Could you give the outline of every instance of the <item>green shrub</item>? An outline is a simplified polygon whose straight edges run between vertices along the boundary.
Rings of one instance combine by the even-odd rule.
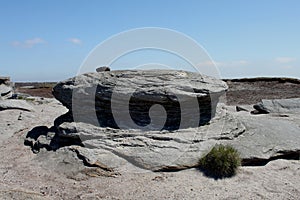
[[[199,164],[200,169],[208,176],[211,176],[215,178],[231,177],[231,176],[235,175],[237,168],[241,165],[241,161],[240,156],[237,150],[230,146],[218,145],[214,147],[213,148],[207,155],[200,159]]]

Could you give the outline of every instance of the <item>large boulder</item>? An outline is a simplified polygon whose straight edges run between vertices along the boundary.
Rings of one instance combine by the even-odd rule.
[[[121,71],[105,71],[101,73],[89,73],[78,76],[59,83],[53,88],[53,95],[68,108],[73,115],[75,121],[89,123],[103,127],[122,128],[134,128],[147,127],[151,130],[159,128],[163,129],[174,130],[181,128],[197,127],[208,123],[214,116],[219,98],[227,89],[226,83],[221,80],[191,72],[170,70],[125,70]]]
[[[13,84],[10,82],[10,78],[8,77],[0,77],[0,99],[5,99],[11,97],[13,90]]]

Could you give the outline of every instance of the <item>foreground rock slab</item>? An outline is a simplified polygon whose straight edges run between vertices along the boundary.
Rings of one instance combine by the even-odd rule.
[[[297,115],[289,115],[289,117],[284,117],[272,114],[266,115],[252,115],[246,112],[231,112],[236,108],[220,106],[217,110],[217,116],[207,125],[195,128],[183,129],[172,131],[149,131],[147,132],[133,129],[125,130],[99,127],[89,124],[84,123],[66,122],[60,125],[58,135],[62,138],[69,140],[80,139],[83,146],[72,146],[72,149],[78,153],[85,161],[91,165],[98,165],[104,168],[120,171],[128,170],[128,163],[139,168],[155,171],[176,170],[196,167],[200,158],[206,154],[216,144],[228,144],[234,146],[240,153],[244,165],[263,165],[271,160],[280,158],[295,159],[300,159],[300,117]]]

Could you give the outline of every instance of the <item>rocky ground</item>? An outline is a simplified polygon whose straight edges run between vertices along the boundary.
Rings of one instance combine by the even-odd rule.
[[[69,150],[67,146],[60,148],[55,151],[47,150],[47,143],[51,138],[51,128],[54,124],[54,119],[68,111],[60,102],[52,98],[30,98],[24,101],[27,105],[20,105],[22,109],[7,109],[0,111],[0,136],[1,140],[0,151],[2,158],[0,169],[1,176],[0,183],[0,199],[298,199],[300,195],[300,166],[299,155],[296,150],[290,156],[287,151],[283,154],[277,150],[284,150],[287,140],[296,145],[300,137],[297,135],[300,121],[299,114],[292,113],[284,114],[252,115],[248,112],[235,112],[235,105],[239,105],[248,110],[252,110],[252,105],[263,99],[300,98],[300,84],[294,81],[284,81],[280,80],[228,81],[229,89],[227,94],[228,110],[241,120],[246,119],[248,128],[261,122],[260,130],[264,130],[263,135],[269,142],[268,146],[263,147],[259,144],[247,144],[252,147],[252,152],[258,151],[257,156],[266,156],[265,160],[255,160],[258,162],[252,164],[261,166],[242,166],[235,177],[222,179],[214,179],[206,176],[196,168],[165,172],[154,172],[129,165],[127,170],[121,172],[113,171],[102,166],[93,165],[89,160],[84,160],[78,152]],[[235,140],[227,140],[233,145],[244,142],[245,138],[260,139],[262,135],[256,134],[256,130],[250,128],[248,132]],[[46,93],[39,93],[35,88],[23,87],[16,90],[36,96],[43,96],[48,95],[51,87],[38,87]],[[39,137],[40,142],[34,144],[38,146],[23,145],[28,137],[35,139],[35,133],[44,133],[48,133]],[[292,126],[296,129],[287,137],[281,136]],[[270,130],[263,123],[274,124],[274,120],[279,125]],[[243,147],[237,145],[243,153],[247,153]],[[297,145],[291,149],[297,149]]]

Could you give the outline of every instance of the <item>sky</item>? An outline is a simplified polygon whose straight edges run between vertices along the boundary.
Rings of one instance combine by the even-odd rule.
[[[13,81],[59,81],[75,76],[78,72],[83,62],[92,50],[100,43],[114,35],[131,29],[147,27],[159,27],[178,31],[192,38],[206,50],[216,65],[222,78],[260,77],[275,76],[300,78],[300,0],[247,0],[243,1],[237,0],[213,0],[209,1],[195,0],[93,0],[86,1],[80,0],[0,0],[0,76],[10,76]],[[114,65],[113,69],[117,69],[122,66]],[[140,59],[136,55],[134,59]]]

